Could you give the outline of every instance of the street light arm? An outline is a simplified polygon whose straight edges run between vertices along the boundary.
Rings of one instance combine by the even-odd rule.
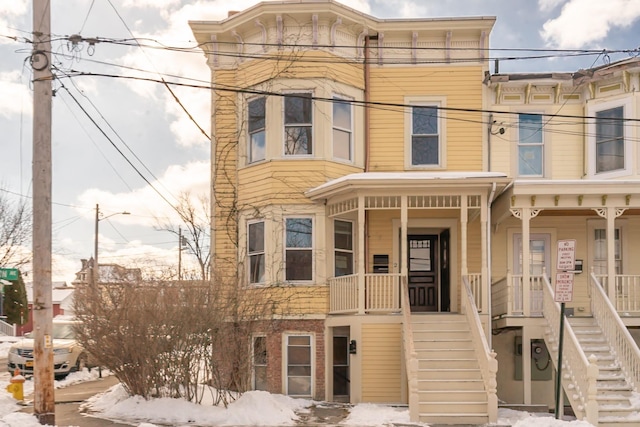
[[[116,215],[130,215],[130,212],[126,211],[113,213],[106,216],[100,217],[100,213],[99,204],[96,204],[95,221],[94,249],[94,262],[92,278],[93,286],[97,286],[99,279],[98,249],[99,222],[99,221],[104,220]]]

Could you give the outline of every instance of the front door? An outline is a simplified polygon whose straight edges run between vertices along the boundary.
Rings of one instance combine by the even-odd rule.
[[[439,269],[438,256],[438,235],[408,235],[408,287],[411,311],[420,312],[438,311],[438,300],[439,296],[438,287],[438,273]]]

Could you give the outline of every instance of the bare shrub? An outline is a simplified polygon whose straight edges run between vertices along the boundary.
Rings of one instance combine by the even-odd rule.
[[[245,288],[218,282],[173,282],[134,284],[128,283],[102,284],[98,287],[87,286],[76,290],[75,304],[76,315],[82,321],[77,329],[78,339],[101,366],[113,372],[131,394],[146,398],[159,397],[178,397],[200,403],[206,390],[212,390],[214,403],[227,404],[250,387],[252,362],[250,344],[252,334],[258,331],[262,333],[269,329],[273,319],[287,310],[286,292],[274,292],[273,288]]]

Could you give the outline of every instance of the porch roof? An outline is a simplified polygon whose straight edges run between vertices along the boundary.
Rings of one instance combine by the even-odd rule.
[[[511,215],[511,209],[525,208],[555,210],[591,210],[612,207],[623,209],[640,209],[640,179],[612,180],[599,180],[595,179],[581,180],[546,180],[539,179],[535,180],[513,180],[496,199],[493,206],[494,221],[498,222]]]
[[[495,182],[499,185],[496,191],[500,192],[510,181],[505,174],[494,172],[459,171],[461,172],[370,172],[349,174],[308,190],[305,195],[312,200],[333,197],[350,191],[367,189],[394,190],[412,190],[428,188],[446,188],[455,193],[468,193],[468,189],[472,187],[483,187],[490,189]]]

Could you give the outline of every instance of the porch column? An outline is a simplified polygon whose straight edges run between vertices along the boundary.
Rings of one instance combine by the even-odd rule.
[[[461,224],[461,272],[462,276],[468,275],[468,260],[467,258],[468,248],[468,196],[467,195],[460,195],[461,216],[460,220]]]
[[[401,198],[401,254],[401,265],[400,272],[402,277],[408,277],[408,250],[407,246],[408,220],[408,197],[404,194]]]
[[[358,292],[358,314],[365,314],[365,235],[365,196],[359,196],[358,199],[358,270],[357,274]]]
[[[530,268],[530,229],[531,209],[526,207],[522,209],[521,219],[522,225],[522,264],[521,268],[522,274],[522,290],[523,314],[525,318],[530,316]]]
[[[481,305],[482,303],[481,312],[489,314],[491,309],[490,305],[489,295],[491,291],[491,279],[488,275],[489,268],[488,263],[488,240],[487,236],[488,232],[488,208],[483,194],[482,198],[480,215],[481,227],[481,276],[481,286],[482,294]],[[491,327],[487,330],[490,336]],[[490,318],[489,320],[489,326],[491,323]]]
[[[606,212],[606,221],[607,227],[606,231],[607,253],[607,294],[611,303],[617,307],[615,279],[616,281],[615,256],[615,226],[616,210],[612,207],[607,207]]]

